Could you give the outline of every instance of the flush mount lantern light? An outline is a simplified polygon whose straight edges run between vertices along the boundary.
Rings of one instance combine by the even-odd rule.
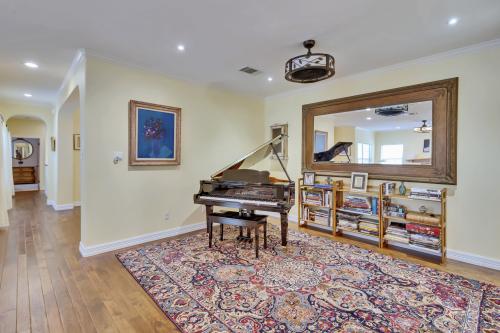
[[[292,82],[303,83],[311,83],[320,81],[332,77],[335,73],[335,60],[333,56],[323,53],[312,53],[311,49],[315,44],[315,40],[307,40],[303,42],[304,47],[308,50],[307,54],[297,56],[288,60],[285,67],[285,79]]]
[[[432,127],[426,124],[427,120],[422,120],[422,126],[414,128],[414,131],[418,133],[430,133],[432,131]]]
[[[402,115],[408,113],[408,104],[401,104],[399,105],[395,105],[380,107],[375,109],[375,114],[382,116],[384,116],[389,117]]]

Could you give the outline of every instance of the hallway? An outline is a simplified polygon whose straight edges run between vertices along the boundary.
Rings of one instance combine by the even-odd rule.
[[[14,201],[14,208],[9,213],[11,224],[9,229],[0,229],[0,332],[112,332],[116,331],[129,332],[177,331],[170,322],[115,258],[113,254],[106,254],[85,259],[81,258],[78,251],[80,236],[80,222],[79,210],[56,212],[45,204],[45,197],[39,192],[18,192]]]

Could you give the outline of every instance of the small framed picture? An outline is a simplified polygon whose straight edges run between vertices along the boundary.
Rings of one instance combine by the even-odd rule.
[[[304,172],[303,175],[303,181],[304,185],[314,185],[315,183],[315,173],[313,172]]]
[[[367,188],[368,180],[368,173],[351,172],[351,191],[366,192]]]
[[[51,137],[51,149],[54,153],[56,150],[56,141],[55,137]]]
[[[80,150],[80,134],[73,134],[73,149],[76,150]]]
[[[424,139],[423,150],[424,153],[429,153],[431,150],[431,143],[430,139]]]

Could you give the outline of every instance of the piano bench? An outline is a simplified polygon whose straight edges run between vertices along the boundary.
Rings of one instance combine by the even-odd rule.
[[[220,223],[220,240],[223,240],[224,225],[231,225],[239,227],[240,233],[238,240],[247,240],[252,241],[251,234],[251,230],[254,229],[255,233],[255,250],[256,258],[259,258],[259,227],[263,227],[264,241],[264,249],[267,249],[267,216],[254,214],[247,216],[240,216],[239,212],[227,211],[228,212],[210,213],[208,216],[209,240],[209,247],[212,248],[213,230],[213,223]],[[247,237],[243,237],[243,228],[247,228]]]

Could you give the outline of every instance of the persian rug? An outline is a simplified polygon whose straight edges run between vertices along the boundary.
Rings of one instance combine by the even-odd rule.
[[[174,324],[183,332],[426,332],[500,332],[500,287],[458,276],[329,239],[290,230],[288,247],[280,246],[279,230],[270,224],[267,250],[261,249],[259,259],[255,259],[253,246],[236,243],[237,229],[226,228],[224,241],[216,241],[213,248],[208,248],[208,235],[204,232],[179,239],[171,240],[117,254],[117,258]]]

